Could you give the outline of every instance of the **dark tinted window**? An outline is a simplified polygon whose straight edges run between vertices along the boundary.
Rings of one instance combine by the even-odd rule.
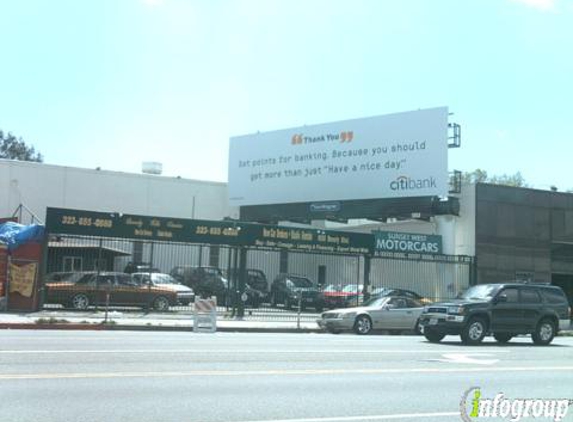
[[[407,303],[405,298],[393,297],[388,303],[389,305],[393,305],[396,309],[402,309],[407,307]]]
[[[547,302],[549,303],[560,304],[568,301],[567,300],[565,296],[565,295],[562,290],[553,288],[542,288],[541,291],[542,295]]]
[[[407,299],[408,305],[408,307],[413,308],[423,307],[423,305],[418,301],[414,299],[409,298]]]
[[[507,303],[517,303],[518,301],[518,290],[515,288],[505,288],[501,293],[501,295],[503,295],[507,297]]]
[[[137,283],[128,275],[118,275],[117,278],[117,283],[121,285],[131,285],[129,286],[137,285]]]
[[[526,288],[521,290],[521,301],[524,303],[539,303],[541,302],[541,298],[537,290],[529,288]]]

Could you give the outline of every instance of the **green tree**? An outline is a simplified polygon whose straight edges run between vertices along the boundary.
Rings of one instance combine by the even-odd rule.
[[[0,130],[0,158],[26,161],[43,162],[43,156],[38,152],[36,152],[34,147],[26,145],[22,138],[18,138],[10,132],[6,133]]]
[[[488,178],[488,176],[487,171],[481,169],[477,169],[472,172],[464,172],[462,175],[462,182],[467,183],[483,183],[487,182]]]
[[[476,183],[489,183],[493,184],[510,186],[519,187],[529,187],[522,175],[518,172],[512,175],[504,174],[502,175],[488,176],[487,171],[481,169],[477,169],[472,172],[467,172],[463,173],[462,178],[463,182]]]

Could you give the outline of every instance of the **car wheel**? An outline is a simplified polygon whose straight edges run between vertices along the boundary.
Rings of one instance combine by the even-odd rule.
[[[481,343],[486,334],[487,330],[486,322],[481,318],[476,317],[469,320],[465,327],[462,329],[461,336],[462,343],[470,345],[477,345]]]
[[[510,341],[513,336],[512,334],[508,333],[494,333],[493,336],[497,342],[504,344]]]
[[[167,298],[163,296],[158,296],[153,302],[153,308],[157,311],[167,311],[169,308],[169,302]]]
[[[354,328],[355,333],[361,335],[365,335],[369,334],[372,330],[372,322],[369,316],[365,315],[361,315],[357,317],[355,321]]]
[[[426,328],[423,333],[425,337],[429,342],[434,343],[439,343],[445,336],[446,335]]]
[[[83,310],[87,309],[89,306],[89,299],[87,295],[83,294],[77,294],[72,298],[71,302],[72,306],[74,309]]]
[[[415,324],[414,331],[416,335],[422,335],[422,329],[420,320],[418,319]]]
[[[550,319],[544,319],[540,321],[532,334],[532,339],[535,345],[547,345],[551,343],[555,335],[555,325]]]

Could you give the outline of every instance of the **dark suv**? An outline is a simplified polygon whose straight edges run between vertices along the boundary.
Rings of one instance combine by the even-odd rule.
[[[223,275],[222,270],[216,267],[204,266],[177,266],[171,270],[170,275],[182,284],[192,288],[196,295],[204,297],[216,296],[219,304],[225,304],[228,290],[228,281]]]
[[[246,298],[245,304],[253,307],[257,307],[262,303],[266,301],[269,291],[268,293],[269,288],[267,279],[265,273],[259,269],[247,268],[246,271],[245,290]],[[237,282],[239,275],[239,270],[232,270],[229,275],[230,280]]]
[[[476,285],[468,289],[458,298],[448,302],[436,303],[426,306],[420,318],[420,325],[424,335],[430,342],[438,342],[448,335],[460,335],[463,344],[475,345],[480,343],[487,334],[492,334],[499,343],[505,343],[518,334],[530,334],[534,343],[540,345],[548,345],[559,331],[569,326],[571,310],[564,292],[558,286],[509,283]]]
[[[283,273],[278,275],[274,280],[271,286],[270,298],[272,306],[276,306],[282,303],[286,309],[291,309],[298,306],[300,299],[301,309],[311,306],[319,312],[322,312],[325,304],[323,295],[314,285],[311,280],[303,276]]]

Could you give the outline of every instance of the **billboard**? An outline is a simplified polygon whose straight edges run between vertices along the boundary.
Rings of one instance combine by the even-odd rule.
[[[229,200],[231,206],[238,206],[310,202],[433,196],[447,196],[448,188],[447,157],[447,146],[448,108],[442,107],[374,117],[330,123],[235,137],[230,138],[229,169]]]

